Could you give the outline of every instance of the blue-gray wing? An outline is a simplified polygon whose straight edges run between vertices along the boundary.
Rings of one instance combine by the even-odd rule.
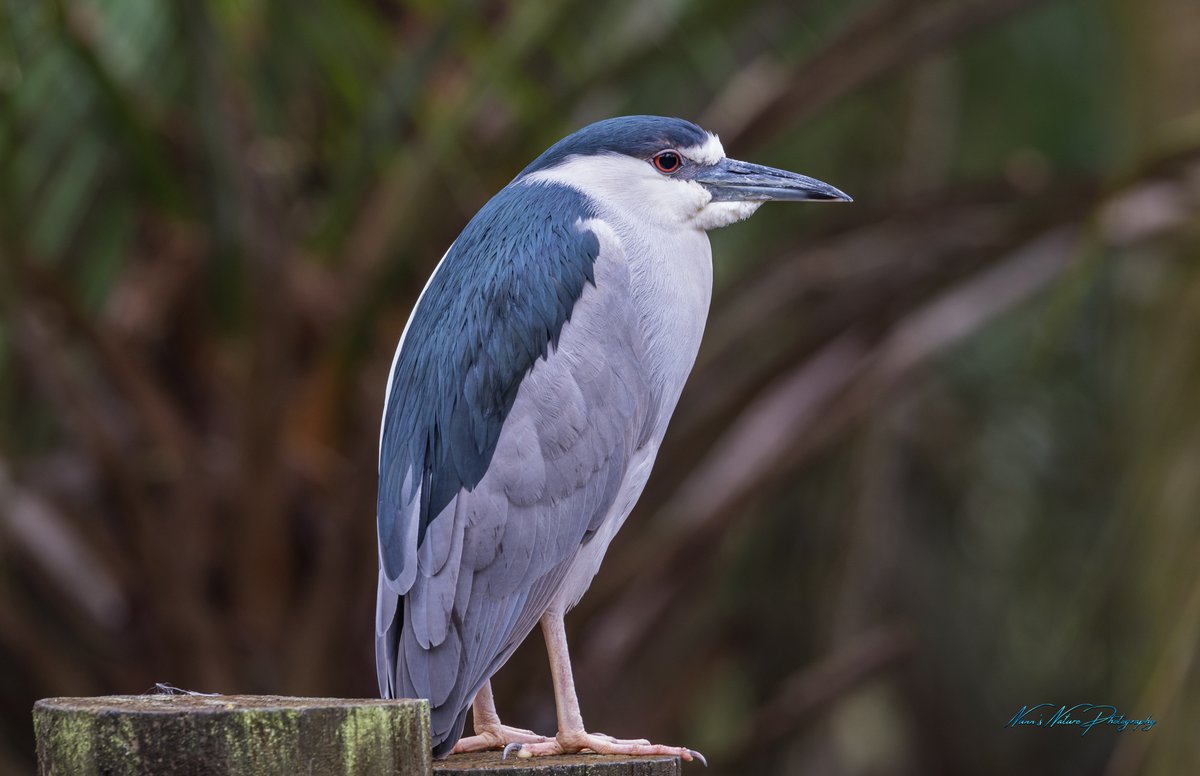
[[[634,451],[646,441],[654,414],[653,393],[645,375],[636,319],[630,307],[629,279],[624,259],[612,239],[597,245],[591,281],[582,288],[549,346],[514,383],[511,403],[505,410],[487,465],[474,483],[462,485],[422,526],[419,510],[436,471],[429,473],[414,463],[387,471],[408,517],[400,516],[401,547],[412,552],[405,562],[389,569],[382,537],[376,641],[380,687],[384,696],[429,698],[436,753],[443,754],[458,739],[473,695],[518,646],[545,611],[579,551],[613,509]],[[468,396],[469,386],[438,386]],[[495,321],[493,329],[511,325]]]
[[[563,186],[511,183],[480,210],[452,246],[424,290],[402,338],[390,373],[380,440],[380,474],[377,507],[380,569],[393,588],[403,593],[415,580],[417,551],[431,522],[444,511],[459,491],[473,489],[484,475],[523,376],[556,345],[562,329],[586,286],[593,283],[599,240],[581,224],[592,216],[590,203],[581,193]]]

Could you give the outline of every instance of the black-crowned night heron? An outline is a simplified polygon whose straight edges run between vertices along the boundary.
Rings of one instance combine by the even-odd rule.
[[[682,119],[634,115],[593,123],[551,146],[483,207],[448,250],[420,295],[398,344],[389,376],[381,431],[377,512],[379,547],[376,652],[379,687],[384,697],[425,697],[431,704],[434,755],[501,747],[533,755],[586,751],[619,754],[669,754],[692,760],[694,751],[588,733],[582,725],[562,619],[587,590],[609,545],[643,490],[701,340],[711,295],[711,253],[706,231],[747,218],[765,201],[850,200],[843,192],[809,177],[726,158],[717,137]],[[557,705],[558,734],[549,738],[499,723],[489,680],[539,622],[545,635]],[[475,735],[461,740],[467,712],[473,706]]]

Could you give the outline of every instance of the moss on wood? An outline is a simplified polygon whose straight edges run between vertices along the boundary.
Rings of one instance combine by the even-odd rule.
[[[41,776],[138,776],[155,773],[244,776],[287,774],[422,776],[430,772],[430,744],[427,702],[251,696],[158,695],[44,699],[34,706],[34,722]]]

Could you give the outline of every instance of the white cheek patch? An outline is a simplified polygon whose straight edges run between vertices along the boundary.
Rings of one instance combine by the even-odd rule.
[[[760,207],[761,202],[713,202],[711,193],[696,181],[667,177],[656,172],[645,161],[617,154],[571,156],[554,167],[525,176],[520,182],[525,185],[544,183],[562,184],[581,192],[599,204],[630,214],[635,222],[683,225],[704,230],[719,228],[748,218]],[[687,149],[678,149],[683,155],[708,155],[715,162],[723,158],[723,150],[718,139],[711,135],[707,143]]]
[[[602,206],[611,207],[632,215],[634,221],[675,224],[691,222],[712,197],[707,190],[695,182],[663,176],[644,160],[613,153],[570,157],[553,167],[530,174],[521,179],[522,184],[554,183],[568,186],[584,194]]]
[[[678,149],[680,153],[695,162],[706,165],[715,164],[726,156],[718,136],[710,133],[707,140],[702,144]]]

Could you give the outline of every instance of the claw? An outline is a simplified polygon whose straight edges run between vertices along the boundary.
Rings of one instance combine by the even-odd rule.
[[[510,743],[504,747],[502,754],[502,760],[507,758],[509,754],[515,751],[518,752],[518,757],[523,747],[522,743]]]
[[[707,768],[708,764],[706,759],[700,752],[695,750],[689,749],[689,751],[693,758],[699,760],[702,765]]]

